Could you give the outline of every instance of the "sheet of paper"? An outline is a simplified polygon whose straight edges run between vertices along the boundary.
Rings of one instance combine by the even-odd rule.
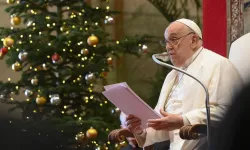
[[[127,115],[132,114],[140,118],[142,122],[141,128],[142,127],[144,130],[147,126],[146,124],[148,119],[153,119],[160,118],[160,115],[156,112],[146,103],[131,89],[129,87],[124,81],[123,83],[113,84],[114,85],[105,86],[106,91],[102,92],[107,99],[109,100],[117,107],[123,112]]]

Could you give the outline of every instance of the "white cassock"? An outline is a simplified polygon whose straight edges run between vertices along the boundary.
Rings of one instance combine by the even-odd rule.
[[[202,47],[189,59],[190,63],[189,63],[186,71],[197,78],[207,87],[210,98],[210,111],[211,125],[216,126],[217,124],[222,118],[226,110],[231,103],[232,95],[242,86],[242,80],[237,70],[231,62],[227,59],[211,51]],[[155,109],[158,113],[161,108],[170,113],[183,115],[184,120],[184,125],[191,124],[206,124],[205,94],[204,90],[198,82],[186,75],[181,74],[174,70],[172,70],[167,76],[162,87],[159,99]],[[139,135],[135,135],[137,141],[142,148],[153,144],[159,142],[170,140],[170,150],[196,150],[201,149],[203,150],[207,148],[206,137],[198,140],[182,140],[179,136],[179,130],[168,131],[160,130],[157,131],[151,128],[147,128],[143,134]],[[180,81],[176,85],[176,79]]]

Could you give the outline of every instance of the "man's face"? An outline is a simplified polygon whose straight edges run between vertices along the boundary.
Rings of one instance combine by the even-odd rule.
[[[166,49],[168,52],[169,57],[173,65],[179,67],[183,66],[186,60],[190,57],[191,57],[194,52],[193,51],[191,47],[192,41],[192,35],[194,35],[194,32],[193,32],[187,27],[183,24],[178,22],[173,22],[173,23],[169,25],[170,26],[166,29],[165,33]]]

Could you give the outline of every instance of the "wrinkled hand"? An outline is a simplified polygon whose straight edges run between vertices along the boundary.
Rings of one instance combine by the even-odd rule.
[[[140,128],[141,122],[141,120],[137,117],[133,115],[128,115],[126,118],[126,123],[125,123],[127,128],[131,133],[136,134],[141,134],[143,131],[141,127]]]
[[[164,117],[163,117],[159,119],[149,119],[148,122],[148,127],[151,127],[156,130],[166,130],[170,131],[172,130],[179,129],[184,125],[182,116],[181,115],[173,114],[169,114],[161,109],[160,112]]]

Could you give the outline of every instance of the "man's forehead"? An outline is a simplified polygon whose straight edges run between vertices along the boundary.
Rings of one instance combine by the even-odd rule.
[[[173,36],[178,35],[184,31],[185,27],[186,26],[181,23],[177,22],[174,22],[170,24],[166,29],[164,34],[165,38],[167,36]]]

